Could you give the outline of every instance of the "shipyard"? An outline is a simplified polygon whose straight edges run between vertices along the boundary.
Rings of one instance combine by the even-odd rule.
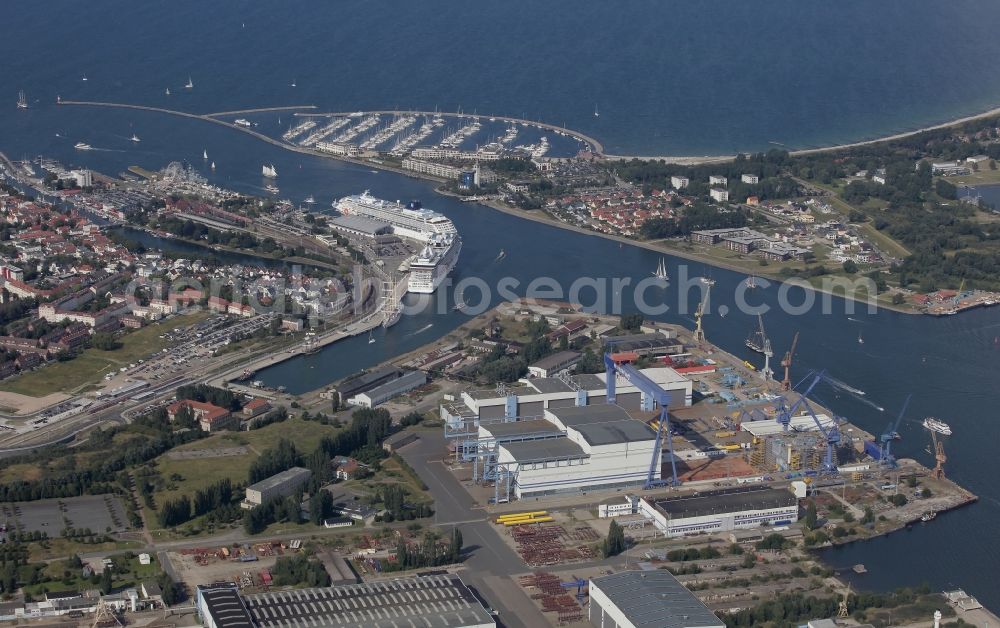
[[[286,586],[331,583],[301,591],[311,599],[352,597],[363,587],[410,590],[424,586],[460,601],[470,625],[579,625],[632,611],[615,587],[641,577],[655,591],[669,589],[704,616],[738,617],[766,601],[797,595],[837,600],[859,617],[878,622],[880,610],[855,608],[850,588],[871,570],[862,563],[834,570],[818,552],[917,526],[934,526],[978,497],[947,479],[948,418],[925,416],[904,397],[884,413],[889,424],[880,431],[867,430],[818,401],[817,393],[866,396],[830,372],[797,364],[797,347],[812,340],[805,329],[786,347],[775,346],[760,315],[737,356],[714,346],[711,336],[730,322],[706,309],[715,280],[701,276],[692,329],[629,315],[602,315],[576,303],[514,298],[479,314],[456,293],[446,309],[463,320],[442,337],[314,390],[269,374],[274,367],[312,368],[331,343],[370,347],[392,338],[406,293],[443,293],[463,242],[454,223],[435,210],[362,192],[334,200],[320,227],[299,207],[274,201],[254,231],[310,244],[319,268],[336,268],[355,251],[364,254],[366,278],[309,278],[303,285],[281,287],[275,272],[256,277],[255,293],[287,297],[312,316],[253,310],[233,291],[211,296],[190,288],[117,313],[123,328],[135,313],[176,304],[143,328],[171,344],[108,374],[99,390],[55,397],[28,418],[5,418],[4,452],[23,465],[19,452],[54,442],[100,447],[99,433],[159,429],[180,442],[136,469],[148,497],[137,503],[115,496],[96,504],[83,496],[63,502],[83,525],[103,525],[119,535],[148,528],[152,540],[133,547],[158,554],[163,570],[192,597],[201,622],[218,621],[228,604],[245,605],[251,625],[267,625],[278,613],[296,613],[303,621],[336,622],[289,597]],[[109,195],[135,194],[144,202],[172,188],[204,194],[204,202],[166,202],[156,223],[146,219],[145,232],[160,234],[175,215],[208,228],[245,229],[251,205],[176,163],[129,190],[97,190],[68,197],[83,210]],[[25,612],[59,616],[71,607],[101,614],[110,603],[154,613],[159,603],[137,584],[135,605],[109,595],[26,603]],[[973,595],[914,590],[909,598],[884,601],[918,617],[928,604],[947,604],[949,616],[981,612]],[[40,315],[110,325],[110,314],[89,312],[90,291],[40,307]],[[43,532],[38,523],[55,503],[20,501],[8,520],[28,533]],[[923,435],[932,467],[894,453],[901,433]],[[419,619],[428,608],[374,604],[370,611]],[[287,455],[289,446],[311,453],[318,466],[293,455],[264,470],[256,462]],[[649,281],[665,289],[673,269],[661,257]],[[183,270],[153,254],[141,263],[153,273]],[[408,338],[429,330],[406,321]],[[263,178],[279,179],[277,168],[267,161]],[[509,255],[502,248],[492,260],[502,264]],[[416,575],[431,568],[435,584]],[[182,500],[200,498],[200,512]],[[27,291],[13,276],[5,285]]]

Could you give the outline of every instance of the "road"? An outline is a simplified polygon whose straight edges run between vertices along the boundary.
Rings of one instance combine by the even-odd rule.
[[[422,478],[434,499],[435,515],[435,526],[449,529],[456,525],[461,530],[465,549],[469,554],[464,563],[463,580],[499,612],[501,622],[510,628],[531,628],[549,623],[517,583],[513,576],[531,571],[514,551],[499,535],[494,525],[490,523],[487,514],[472,498],[442,461],[447,451],[443,435],[438,432],[425,431],[417,441],[402,448],[399,453]]]

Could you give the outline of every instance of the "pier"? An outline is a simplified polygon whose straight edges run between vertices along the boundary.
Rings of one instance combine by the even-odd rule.
[[[602,143],[595,138],[579,131],[556,125],[528,119],[500,115],[478,114],[432,111],[410,110],[372,110],[362,112],[366,115],[391,115],[395,116],[408,115],[488,119],[511,124],[520,124],[570,136],[588,145],[591,151],[596,154],[603,154],[604,148]],[[359,112],[331,112],[319,113],[312,112],[308,113],[297,113],[296,116],[335,117],[348,117]]]

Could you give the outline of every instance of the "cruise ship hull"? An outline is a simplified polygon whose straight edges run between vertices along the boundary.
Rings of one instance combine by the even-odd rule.
[[[429,294],[435,292],[442,282],[453,270],[457,263],[462,246],[461,238],[454,238],[447,249],[441,256],[440,260],[433,264],[426,264],[415,263],[411,264],[408,282],[408,292],[422,294]]]

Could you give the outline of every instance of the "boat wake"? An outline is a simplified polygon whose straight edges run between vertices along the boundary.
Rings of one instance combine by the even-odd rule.
[[[410,336],[414,336],[424,332],[432,328],[434,323],[430,323],[419,329],[411,333]]]
[[[827,375],[823,378],[834,387],[857,396],[865,396],[866,392],[851,386],[848,384],[831,376]]]

